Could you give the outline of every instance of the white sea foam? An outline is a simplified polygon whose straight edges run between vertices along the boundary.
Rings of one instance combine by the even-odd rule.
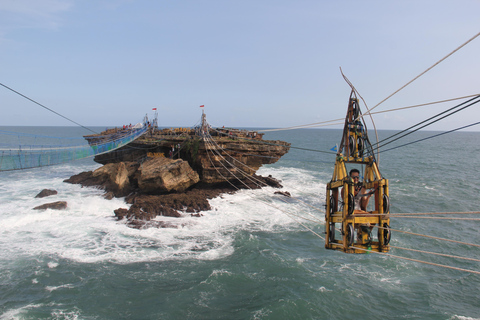
[[[322,286],[323,287],[318,288],[317,291],[322,292],[332,291],[333,290],[329,290]]]
[[[19,308],[7,310],[6,312],[0,315],[0,320],[18,320],[25,319],[25,315],[27,315],[32,310],[39,309],[45,307],[54,308],[51,313],[51,319],[73,320],[80,319],[81,313],[76,307],[73,311],[68,311],[61,309],[62,305],[60,304],[50,303],[48,304],[30,304]],[[28,319],[32,318],[27,316]]]
[[[14,309],[7,310],[7,311],[0,315],[0,320],[17,320],[24,319],[23,314],[33,309],[39,308],[44,306],[46,304],[30,304],[23,307]]]
[[[63,177],[50,178],[44,173],[31,173],[24,180],[14,179],[0,184],[7,191],[0,196],[0,243],[4,249],[1,255],[13,260],[20,256],[35,257],[43,255],[88,263],[107,261],[118,263],[193,258],[205,260],[218,259],[232,254],[234,250],[233,244],[238,231],[245,230],[251,232],[261,231],[274,232],[302,228],[297,222],[299,218],[293,215],[316,215],[320,220],[323,214],[311,207],[322,207],[324,188],[306,171],[299,169],[278,169],[261,170],[261,174],[266,175],[270,174],[282,180],[284,186],[283,190],[289,191],[293,197],[289,198],[273,194],[276,189],[269,187],[258,190],[242,190],[234,194],[227,194],[210,201],[213,209],[202,213],[202,217],[192,217],[187,213],[182,218],[159,217],[155,219],[167,222],[176,228],[169,228],[138,230],[127,227],[124,222],[114,220],[113,210],[122,207],[129,208],[122,199],[104,200],[100,190],[63,183]],[[64,210],[32,210],[36,205],[61,200],[68,201],[68,208]],[[44,188],[52,188],[57,190],[58,194],[49,198],[35,199],[35,195]],[[50,261],[48,265],[49,269],[58,267],[57,261]]]
[[[49,286],[45,287],[46,290],[50,292],[60,289],[65,288],[71,288],[75,287],[71,284],[63,284],[65,285],[55,286]]]

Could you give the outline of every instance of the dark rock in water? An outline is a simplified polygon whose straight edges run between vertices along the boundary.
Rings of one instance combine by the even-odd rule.
[[[270,175],[268,177],[264,177],[264,182],[268,185],[275,188],[282,188],[281,181],[275,178]]]
[[[71,176],[69,179],[64,180],[64,182],[75,184],[79,184],[83,186],[94,186],[107,191],[106,199],[110,198],[107,192],[111,192],[114,197],[122,197],[127,195],[132,192],[137,182],[131,180],[140,164],[131,162],[127,163],[121,162],[119,163],[113,163],[107,164],[93,171],[83,172],[79,174]]]
[[[118,220],[125,218],[132,220],[144,220],[148,221],[158,216],[180,217],[184,213],[191,213],[192,216],[200,216],[198,212],[212,210],[208,200],[216,197],[224,193],[233,193],[239,189],[257,189],[267,184],[267,181],[271,182],[275,180],[275,186],[282,187],[278,180],[267,177],[253,175],[251,180],[247,180],[240,182],[233,186],[227,183],[213,185],[205,184],[199,184],[183,193],[173,193],[158,195],[147,195],[139,193],[129,195],[125,199],[127,203],[132,204],[130,209],[120,209],[114,210]]]
[[[159,228],[178,228],[178,226],[167,222],[161,221],[149,221],[137,220],[133,220],[128,223],[129,227],[137,229]]]
[[[275,191],[274,194],[279,194],[287,197],[291,197],[291,194],[287,191]]]
[[[74,184],[79,184],[83,186],[97,186],[101,184],[101,182],[99,179],[95,179],[93,176],[93,172],[91,171],[86,171],[88,172],[83,172],[76,175],[71,176],[69,179],[65,179],[63,182]]]
[[[126,215],[127,217],[128,211],[128,209],[124,208],[120,208],[115,210],[114,209],[114,213],[117,218],[117,220],[122,220]]]
[[[194,217],[202,217],[203,215],[199,213],[195,213],[197,214],[192,214],[189,216]]]
[[[213,184],[197,183],[184,192],[175,192],[156,194],[149,193],[141,189],[142,183],[137,183],[143,166],[138,166],[138,170],[130,170],[129,177],[129,187],[120,192],[122,181],[127,185],[122,173],[122,164],[117,164],[121,167],[117,168],[112,166],[108,169],[86,172],[73,176],[64,182],[81,184],[83,186],[96,186],[107,191],[104,197],[108,199],[113,196],[117,197],[127,190],[131,192],[126,196],[125,201],[131,205],[129,209],[120,208],[113,211],[118,220],[127,219],[127,224],[133,228],[162,227],[157,221],[147,224],[138,222],[138,220],[149,221],[158,216],[179,217],[188,212],[193,216],[200,217],[199,212],[211,210],[208,200],[226,193],[233,193],[240,189],[257,189],[267,185],[278,188],[282,187],[280,181],[270,176],[264,177],[254,174],[241,181],[235,181]],[[184,188],[186,179],[177,179],[182,186],[180,190]],[[166,159],[168,163],[179,162],[175,160]],[[175,183],[167,182],[166,184],[172,185]],[[159,186],[160,191],[166,189]],[[187,173],[191,169],[186,168]],[[132,166],[126,165],[127,168]]]
[[[38,206],[32,209],[37,210],[42,210],[51,209],[58,210],[62,210],[67,208],[67,202],[65,201],[56,201],[58,202],[49,203]]]
[[[103,197],[108,200],[110,200],[114,198],[115,196],[113,192],[106,192]]]
[[[53,195],[56,195],[58,192],[56,190],[50,189],[43,189],[40,193],[35,196],[35,198],[41,198]]]

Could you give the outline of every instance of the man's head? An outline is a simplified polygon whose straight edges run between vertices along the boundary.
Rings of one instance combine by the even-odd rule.
[[[349,176],[356,182],[358,182],[360,178],[360,173],[358,169],[351,169],[349,173]]]

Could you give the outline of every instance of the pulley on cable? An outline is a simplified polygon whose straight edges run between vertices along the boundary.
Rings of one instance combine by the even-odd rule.
[[[366,126],[361,114],[359,103],[354,90],[352,90],[350,97],[341,143],[337,153],[332,180],[327,184],[326,201],[326,230],[325,247],[329,249],[338,250],[349,253],[364,253],[369,251],[388,252],[391,234],[389,224],[389,206],[390,208],[388,181],[380,173],[371,144],[368,138]],[[374,236],[372,230],[377,226],[378,233]],[[361,174],[365,175],[362,182]]]

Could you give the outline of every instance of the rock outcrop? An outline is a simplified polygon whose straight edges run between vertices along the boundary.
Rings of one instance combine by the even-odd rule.
[[[154,134],[142,136],[127,146],[105,154],[95,156],[95,161],[102,164],[117,162],[129,162],[148,157],[149,154],[162,155],[166,158],[181,159],[187,161],[192,169],[199,174],[200,182],[211,184],[223,183],[226,179],[232,181],[255,173],[262,165],[275,163],[285,154],[289,151],[290,144],[283,141],[273,140],[249,139],[236,136],[216,136],[206,141],[195,135],[186,136],[166,135],[161,131]]]
[[[68,183],[77,184],[84,186],[94,186],[107,191],[106,197],[121,197],[126,196],[133,192],[145,194],[162,194],[172,192],[183,192],[193,185],[199,182],[199,175],[189,166],[188,162],[178,159],[174,160],[161,157],[156,158],[147,158],[142,164],[130,162],[109,163],[93,171],[85,172],[75,175],[63,181]]]
[[[107,191],[112,196],[109,198],[126,196],[133,190],[134,186],[132,186],[132,179],[140,165],[138,163],[130,162],[125,163],[121,162],[119,163],[109,163],[93,171],[83,172],[73,176],[68,179],[64,180],[64,182],[75,184],[80,184],[83,186],[94,186]]]
[[[117,194],[123,194],[126,190],[130,188],[129,175],[126,164],[122,162],[118,163],[111,163],[107,164],[100,168],[96,170],[92,173],[92,177],[100,179],[105,184],[109,184],[105,186],[114,193]]]
[[[139,189],[140,189],[147,193],[183,192],[193,185],[200,181],[198,173],[194,171],[186,161],[179,159],[174,160],[163,157],[155,157],[157,158],[149,159],[140,165],[139,171],[138,182]]]
[[[55,195],[58,193],[56,190],[50,189],[43,189],[42,191],[35,196],[35,198],[43,198],[48,196]]]
[[[92,172],[83,172],[64,181],[85,186],[95,186],[106,191],[105,198],[124,197],[126,202],[131,205],[129,209],[123,208],[116,209],[114,213],[118,220],[127,219],[129,225],[134,228],[157,227],[169,227],[169,225],[158,221],[149,221],[158,215],[178,217],[185,213],[200,217],[199,212],[211,209],[208,200],[218,196],[223,193],[231,193],[243,188],[259,188],[264,186],[281,187],[280,182],[272,177],[261,177],[254,173],[264,164],[274,163],[289,150],[290,144],[282,141],[262,141],[263,135],[243,130],[226,129],[214,130],[202,139],[193,130],[177,128],[178,130],[165,129],[161,131],[151,132],[139,138],[127,146],[108,153],[96,156],[95,161],[105,165]],[[92,144],[100,142],[106,136],[102,134],[85,137]]]
[[[62,210],[67,208],[67,202],[65,201],[56,201],[58,202],[54,202],[41,205],[33,208],[35,210],[42,210],[51,209],[58,210]]]

